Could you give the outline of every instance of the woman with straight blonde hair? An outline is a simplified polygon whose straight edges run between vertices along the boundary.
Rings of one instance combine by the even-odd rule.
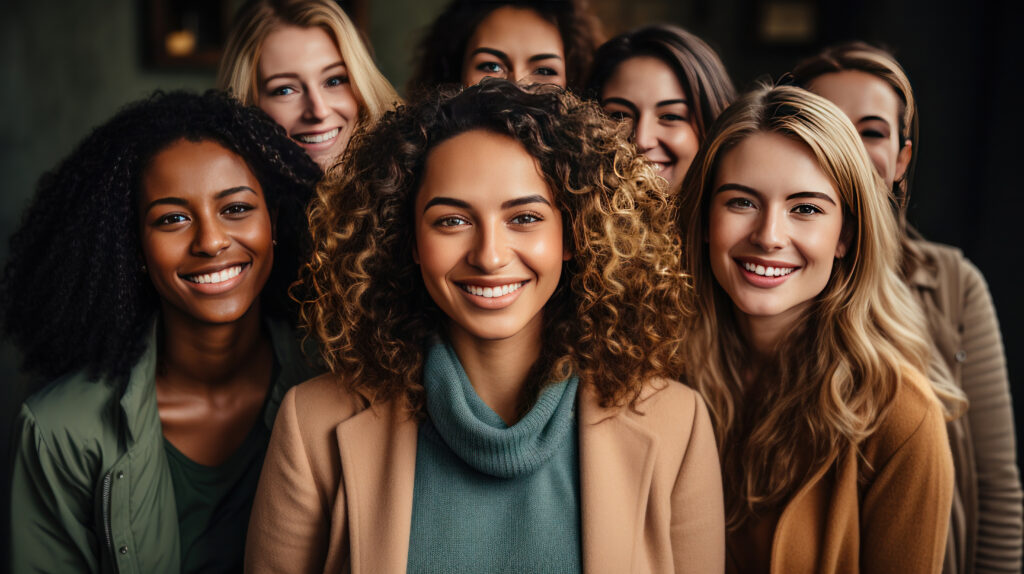
[[[237,14],[218,73],[218,88],[229,91],[245,104],[258,106],[270,115],[325,171],[341,156],[354,130],[364,123],[374,121],[401,100],[392,86],[377,68],[356,27],[340,7],[333,0],[252,0],[244,5]]]
[[[937,380],[946,380],[963,390],[970,403],[965,416],[949,422],[948,429],[956,470],[956,488],[944,569],[947,574],[979,570],[1020,571],[1024,552],[1022,490],[1017,464],[1013,412],[1005,354],[993,301],[981,272],[958,249],[925,240],[907,221],[912,167],[919,148],[917,107],[909,78],[891,53],[867,44],[856,42],[833,46],[799,64],[792,74],[798,83],[834,102],[854,123],[878,173],[892,190],[896,203],[905,279],[926,313],[929,334],[935,345]]]
[[[697,315],[684,346],[685,381],[701,391],[711,410],[722,458],[728,533],[727,564],[729,572],[823,573],[838,572],[939,572],[953,488],[953,472],[944,421],[947,411],[923,375],[930,357],[921,316],[898,272],[897,223],[881,180],[876,176],[855,131],[840,110],[825,99],[794,87],[764,87],[740,99],[717,119],[684,181],[680,219],[695,287]],[[959,406],[952,396],[949,411]]]

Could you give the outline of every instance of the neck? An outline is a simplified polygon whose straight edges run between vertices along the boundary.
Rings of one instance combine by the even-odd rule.
[[[752,354],[750,367],[754,373],[773,355],[777,344],[788,334],[802,314],[801,309],[794,308],[782,314],[768,317],[748,315],[737,309],[735,314],[738,328],[742,337]]]
[[[514,336],[499,340],[486,340],[476,337],[453,324],[449,330],[452,345],[474,389],[480,398],[510,426],[517,420],[526,388],[527,376],[540,355],[542,317],[539,313],[527,326]]]
[[[162,324],[159,357],[160,373],[165,380],[172,380],[178,385],[193,387],[219,387],[235,380],[251,366],[258,363],[269,341],[261,326],[261,313],[258,301],[239,320],[223,324],[211,324],[198,321],[165,304],[162,309]]]

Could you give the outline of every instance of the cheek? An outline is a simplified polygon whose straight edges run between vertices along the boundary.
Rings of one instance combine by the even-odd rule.
[[[726,271],[731,259],[730,251],[738,242],[742,232],[737,224],[740,223],[721,210],[712,208],[708,220],[708,248],[712,271],[719,282],[723,282],[722,274]]]
[[[866,149],[870,160],[876,171],[882,178],[888,186],[891,186],[894,180],[895,151],[892,147],[890,141],[873,141],[864,145]]]
[[[332,99],[330,106],[334,112],[346,119],[353,120],[357,117],[359,109],[359,105],[351,88],[338,92]]]

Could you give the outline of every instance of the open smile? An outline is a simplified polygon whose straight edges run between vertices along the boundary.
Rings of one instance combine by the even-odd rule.
[[[490,310],[504,308],[513,303],[518,297],[521,292],[521,288],[529,282],[525,280],[500,284],[483,285],[479,284],[456,282],[460,290],[469,301],[476,306]]]
[[[292,138],[302,144],[320,144],[331,143],[337,137],[340,132],[340,128],[335,128],[324,132],[297,134],[293,135]]]
[[[735,259],[735,263],[739,266],[742,271],[742,275],[747,282],[757,287],[764,288],[769,288],[777,286],[783,283],[796,271],[801,268],[798,266],[793,266],[777,262],[766,262]]]
[[[229,290],[239,283],[244,273],[251,267],[251,263],[244,263],[232,265],[216,270],[190,274],[180,274],[179,276],[195,290],[209,294],[220,293]]]

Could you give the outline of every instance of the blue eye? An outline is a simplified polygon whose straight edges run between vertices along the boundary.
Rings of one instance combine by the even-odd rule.
[[[270,95],[273,96],[284,96],[291,95],[297,93],[295,89],[289,86],[282,86],[271,90]]]
[[[349,82],[349,78],[344,75],[340,75],[329,78],[325,83],[325,87],[335,87],[350,83]]]

